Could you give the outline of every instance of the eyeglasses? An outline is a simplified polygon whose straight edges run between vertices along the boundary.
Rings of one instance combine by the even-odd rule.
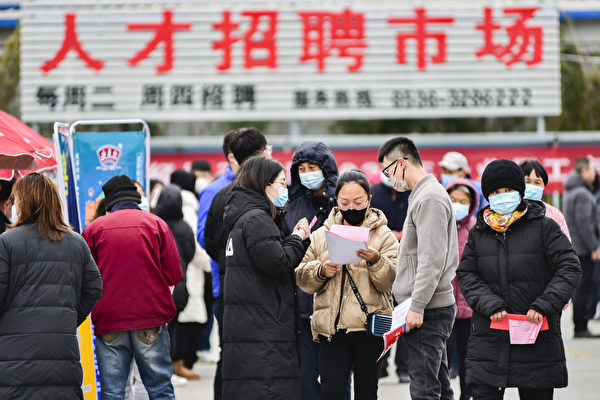
[[[389,179],[390,177],[390,175],[388,171],[387,170],[397,163],[400,158],[406,160],[408,160],[408,158],[404,157],[400,157],[382,169],[382,171],[381,171],[385,177]],[[394,172],[394,174],[396,170],[395,168]]]

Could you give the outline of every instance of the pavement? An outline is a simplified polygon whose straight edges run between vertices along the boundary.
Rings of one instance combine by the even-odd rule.
[[[562,329],[566,352],[569,377],[569,387],[555,390],[554,400],[600,400],[600,339],[573,339],[572,317],[571,312],[573,307],[569,307],[563,314],[562,323]],[[216,365],[212,363],[197,362],[193,369],[201,376],[201,380],[188,382],[183,386],[175,388],[177,400],[213,400],[213,382]],[[390,376],[379,380],[379,400],[395,400],[410,399],[408,384],[399,384],[396,376],[393,370],[393,366],[389,366]],[[519,397],[516,389],[508,388],[505,394],[505,400],[517,400]],[[589,327],[591,332],[600,334],[600,321],[590,321]],[[452,379],[452,386],[457,400],[460,392],[458,379]],[[213,334],[213,340],[217,339]]]

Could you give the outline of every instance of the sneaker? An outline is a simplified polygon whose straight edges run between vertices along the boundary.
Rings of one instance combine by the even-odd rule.
[[[171,378],[171,382],[174,387],[179,387],[186,386],[188,382],[188,381],[186,378],[180,377],[174,374],[173,374]]]
[[[398,375],[399,383],[410,383],[410,378],[408,374],[409,373],[401,373]]]
[[[574,334],[574,338],[600,338],[600,335],[597,335],[592,333],[587,329],[580,331],[575,331]]]
[[[209,351],[197,351],[196,354],[198,358],[198,361],[205,363],[217,363],[218,361],[218,355],[213,353]]]

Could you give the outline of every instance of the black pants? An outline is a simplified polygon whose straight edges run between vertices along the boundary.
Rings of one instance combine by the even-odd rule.
[[[219,339],[219,343],[220,349],[214,381],[214,400],[221,400],[222,392],[222,357],[223,335],[223,323],[224,305],[223,301],[222,296],[214,299],[214,315],[218,325]]]
[[[321,386],[318,380],[319,372],[318,368],[319,356],[319,344],[313,340],[310,323],[310,319],[301,318],[301,376],[302,398],[304,400],[321,399]]]
[[[458,356],[458,365],[460,385],[461,392],[460,396],[460,400],[468,400],[471,396],[471,390],[466,384],[466,372],[465,363],[466,359],[468,342],[471,331],[471,318],[465,319],[455,319],[451,335],[447,342],[448,347],[447,348],[448,359],[455,349],[449,344],[452,343],[455,345]]]
[[[319,352],[319,371],[321,378],[321,391],[323,400],[345,400],[347,396],[347,388],[350,372],[354,370],[354,400],[366,400],[377,399],[379,367],[377,360],[383,349],[382,338],[369,335],[365,332],[356,332],[354,333],[340,333],[333,336],[329,342],[325,337],[320,337]]]
[[[477,385],[473,387],[473,400],[502,400],[504,396],[505,388],[499,388],[487,385]],[[553,400],[553,389],[551,388],[534,389],[528,388],[518,388],[519,394],[519,398],[522,400]]]
[[[581,280],[573,298],[573,312],[574,330],[577,332],[586,330],[591,310],[590,307],[594,291],[593,285],[594,265],[589,255],[579,257],[583,273]]]
[[[174,319],[168,324],[168,329],[170,337],[170,348],[171,358],[173,362],[183,359],[185,367],[192,369],[197,359],[196,350],[206,324],[194,323],[182,323],[177,321],[178,313]]]

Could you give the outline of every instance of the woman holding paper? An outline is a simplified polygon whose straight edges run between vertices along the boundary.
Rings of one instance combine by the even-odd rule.
[[[345,399],[347,394],[346,388],[350,372],[354,370],[354,389],[356,399],[376,399],[377,395],[379,365],[376,361],[383,349],[382,340],[367,333],[365,328],[366,316],[352,287],[353,282],[369,313],[379,313],[391,315],[392,307],[391,289],[395,276],[395,266],[398,249],[398,240],[387,226],[387,219],[381,211],[370,207],[371,193],[369,184],[364,174],[355,170],[341,174],[336,187],[336,195],[338,206],[333,209],[322,227],[310,235],[311,243],[300,265],[296,270],[296,276],[299,287],[308,294],[314,294],[314,311],[311,323],[313,339],[319,343],[319,368],[323,399]],[[332,230],[343,233],[344,229],[334,229],[334,225],[341,225],[367,228],[367,249],[355,252],[358,262],[342,265],[330,261],[325,232]]]
[[[517,164],[509,160],[495,160],[487,166],[482,177],[482,192],[490,204],[478,213],[477,222],[471,231],[457,273],[460,289],[473,310],[471,335],[467,353],[467,384],[472,388],[474,399],[502,399],[505,387],[519,387],[520,399],[553,399],[553,389],[567,386],[567,374],[564,348],[561,335],[560,320],[563,307],[571,297],[580,280],[581,270],[578,259],[569,241],[555,221],[545,216],[545,207],[539,202],[524,200],[525,182],[523,172]]]
[[[309,234],[308,221],[304,218],[298,221],[291,235],[284,237],[275,221],[278,209],[287,203],[287,189],[283,166],[277,161],[261,157],[254,157],[245,161],[238,172],[225,206],[224,221],[230,231],[225,252],[226,273],[224,283],[224,321],[222,362],[223,400],[252,399],[275,399],[300,400],[301,395],[297,314],[295,308],[294,268],[298,265],[304,253],[303,241]]]

